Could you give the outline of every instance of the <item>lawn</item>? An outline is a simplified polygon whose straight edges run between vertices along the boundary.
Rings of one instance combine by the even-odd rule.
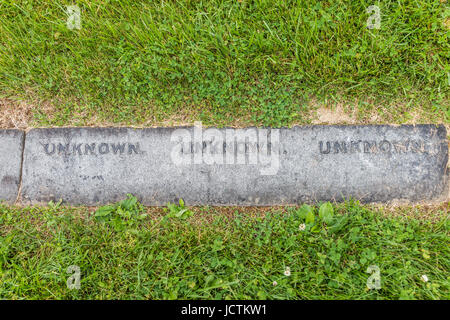
[[[450,128],[450,8],[447,0],[322,0],[179,0],[143,1],[139,0],[29,1],[0,0],[0,128],[15,128],[74,126],[157,126],[190,125],[199,120],[206,126],[285,126],[322,123],[438,123]],[[449,202],[431,206],[376,207],[351,201],[341,204],[318,204],[314,206],[258,208],[207,207],[185,208],[182,204],[159,208],[145,208],[131,198],[120,203],[100,208],[72,207],[51,203],[45,207],[0,206],[0,299],[406,299],[450,299]],[[77,5],[80,10],[80,25],[73,28],[74,16],[67,11],[67,5]],[[79,269],[81,278],[79,290],[67,285]],[[380,28],[372,27],[376,11],[367,11],[372,4],[379,8]],[[381,288],[369,288],[379,274]]]
[[[173,204],[166,208],[144,208],[132,197],[117,204],[94,211],[87,208],[71,208],[52,203],[46,207],[10,207],[0,204],[0,298],[13,299],[355,299],[450,299],[449,204],[434,208],[431,218],[425,206],[386,212],[384,208],[365,207],[351,201],[340,205],[323,204],[319,207],[305,206],[264,209],[260,208],[188,208]],[[80,275],[79,290],[75,285],[74,274]],[[375,283],[379,271],[379,290]]]
[[[48,1],[10,1],[0,0],[0,43],[0,126],[123,125],[158,125],[191,124],[196,120],[208,125],[225,126],[268,125],[277,127],[315,122],[324,110],[338,110],[342,116],[335,121],[366,123],[414,123],[418,122],[449,123],[450,62],[450,10],[445,0],[413,0],[385,1],[349,0],[318,1],[308,0],[286,1],[273,0],[147,1]],[[67,6],[75,3],[80,7],[80,29],[68,28]],[[368,23],[373,25],[375,12],[366,12],[372,4],[380,8],[380,28],[367,28]],[[17,112],[28,121],[11,120]]]

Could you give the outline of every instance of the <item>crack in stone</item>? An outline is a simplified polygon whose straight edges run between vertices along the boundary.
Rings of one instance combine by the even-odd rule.
[[[26,134],[28,134],[24,131],[22,131],[23,133],[23,135],[21,143],[22,150],[21,155],[21,159],[19,175],[19,182],[17,196],[15,202],[16,206],[19,203],[20,199],[21,192],[22,186],[23,168],[24,160],[25,146]]]

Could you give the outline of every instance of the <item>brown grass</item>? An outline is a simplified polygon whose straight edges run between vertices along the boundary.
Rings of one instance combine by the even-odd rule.
[[[356,116],[354,112],[349,112],[344,110],[345,107],[341,102],[333,107],[329,108],[325,106],[320,106],[316,111],[315,117],[312,121],[313,124],[356,124]]]
[[[445,119],[443,114],[438,114],[415,107],[411,107],[407,102],[388,105],[383,105],[369,99],[362,102],[369,107],[360,107],[361,101],[332,101],[320,102],[313,98],[307,105],[307,112],[300,111],[301,120],[293,123],[289,126],[311,124],[335,125],[340,124],[407,124],[430,123],[444,123]],[[82,102],[78,101],[75,105],[72,119],[64,121],[64,127],[76,126],[97,127],[120,127],[124,126],[138,128],[152,127],[191,126],[200,118],[200,114],[207,118],[210,108],[206,105],[184,105],[178,112],[168,115],[164,120],[157,120],[152,112],[148,112],[147,118],[141,124],[131,125],[127,123],[113,122],[109,119],[100,118],[95,114],[91,114],[83,108]],[[57,105],[63,102],[53,101],[44,101],[32,98],[33,94],[29,93],[30,98],[25,100],[13,100],[13,98],[0,98],[0,128],[12,128],[29,129],[35,127],[43,127],[34,118],[37,112],[45,114],[51,121],[58,117]],[[242,128],[254,124],[249,116],[239,116],[229,113],[227,127]],[[212,113],[209,118],[215,119]],[[148,106],[147,110],[151,110],[151,106]],[[130,107],[131,112],[135,109]],[[101,109],[108,109],[107,106]]]
[[[18,102],[7,99],[0,99],[0,128],[8,128],[25,129],[29,128],[31,124],[32,114],[32,105],[26,102]]]
[[[312,124],[320,125],[355,124],[411,124],[432,123],[443,124],[445,119],[443,114],[437,114],[423,109],[411,107],[409,103],[394,103],[389,105],[385,104],[380,104],[373,100],[369,99],[365,101],[327,102],[325,103],[312,99],[308,106],[310,111],[308,116]],[[358,105],[363,102],[368,106],[362,108]]]
[[[210,224],[219,216],[224,217],[231,222],[238,215],[251,219],[262,218],[269,212],[274,212],[287,213],[289,208],[297,209],[300,206],[292,206],[252,207],[237,207],[233,206],[225,207],[189,207],[195,214],[189,219],[190,223],[197,225],[203,225]],[[393,217],[401,217],[407,219],[412,219],[436,222],[449,217],[450,211],[450,201],[445,203],[430,205],[380,205],[382,204],[365,205],[364,207],[386,218]],[[98,207],[70,207],[67,209],[63,206],[55,211],[57,216],[65,213],[69,213],[76,219],[80,219],[87,223],[93,222],[87,218],[95,213]],[[153,220],[157,219],[167,214],[164,207],[145,207],[145,213]],[[11,206],[11,208],[15,208],[23,214],[29,214],[27,209],[20,206]],[[337,210],[337,214],[346,214],[344,206],[338,206]],[[35,224],[39,224],[38,220]]]

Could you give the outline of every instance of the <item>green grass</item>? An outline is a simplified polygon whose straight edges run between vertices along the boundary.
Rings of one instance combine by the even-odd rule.
[[[13,299],[261,299],[450,299],[450,259],[448,210],[442,207],[441,217],[434,222],[407,217],[385,217],[377,210],[362,206],[355,202],[336,205],[324,204],[320,208],[307,206],[278,209],[273,208],[251,214],[251,210],[221,214],[214,208],[188,208],[172,205],[164,212],[159,209],[146,209],[132,198],[117,204],[101,208],[94,214],[86,208],[74,208],[51,204],[47,207],[29,207],[23,208],[0,205],[0,298]],[[371,274],[366,272],[371,264],[380,268],[381,289],[367,289],[367,281]],[[69,289],[66,283],[71,274],[66,271],[72,265],[79,266],[81,273],[80,289]],[[422,282],[421,275],[427,275],[429,282]],[[298,228],[305,222],[305,231]],[[290,275],[283,274],[290,267]]]
[[[117,1],[109,0],[77,1],[20,1],[0,0],[0,99],[23,100],[31,107],[32,126],[47,126],[120,124],[140,125],[192,123],[199,120],[206,125],[251,125],[280,126],[311,123],[314,108],[344,103],[346,113],[356,115],[358,122],[381,122],[400,123],[412,121],[450,123],[450,21],[449,4],[439,0],[336,0],[332,1],[228,0]],[[314,223],[307,207],[271,209],[257,216],[245,208],[224,216],[221,210],[207,207],[194,209],[171,205],[164,211],[145,208],[131,200],[102,208],[93,216],[89,209],[58,206],[18,208],[0,205],[0,299],[103,299],[112,298],[135,299],[332,299],[450,299],[448,209],[437,222],[415,218],[385,217],[378,210],[351,202],[322,209],[314,208]],[[66,4],[81,7],[81,30],[69,30],[66,25]],[[80,290],[69,290],[66,285],[67,267],[79,265],[82,277]],[[366,29],[367,7],[376,4],[381,9],[381,29]],[[368,290],[366,284],[370,264],[380,266],[381,290]],[[14,105],[0,103],[0,127],[3,116],[15,112]],[[305,231],[299,230],[299,225],[309,219]],[[430,280],[426,284],[419,279],[424,273]],[[291,276],[284,276],[286,267],[290,268]],[[417,217],[429,213],[418,211]]]
[[[370,121],[371,115],[378,114],[378,121],[408,122],[418,114],[421,121],[449,122],[450,29],[444,25],[450,17],[449,4],[439,0],[406,0],[392,1],[343,0],[323,1],[236,0],[118,1],[0,1],[0,97],[25,100],[33,105],[32,113],[35,125],[77,125],[113,123],[142,125],[201,120],[207,125],[253,124],[277,126],[310,122],[313,103],[331,105],[344,101],[361,121]],[[77,3],[81,9],[81,30],[68,30],[65,5]],[[381,9],[381,29],[366,29],[366,21],[370,16],[365,9],[374,3]],[[51,110],[42,106],[44,102],[52,106]]]

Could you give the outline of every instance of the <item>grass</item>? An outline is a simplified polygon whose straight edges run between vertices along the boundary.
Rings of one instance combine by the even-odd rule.
[[[73,208],[51,203],[46,207],[12,207],[0,204],[0,298],[15,299],[449,299],[450,285],[449,271],[450,263],[448,205],[434,211],[440,215],[434,222],[408,217],[386,217],[378,210],[350,202],[337,205],[323,204],[319,207],[308,206],[250,210],[225,208],[229,214],[219,214],[219,209],[206,207],[194,208],[172,205],[165,209],[144,208],[132,197],[119,203],[100,208],[94,213],[87,208]],[[367,289],[367,281],[373,274],[365,272],[372,265],[379,266],[382,289]],[[68,278],[74,275],[66,270],[74,265],[80,267],[80,290],[67,288]],[[428,283],[421,280],[422,275],[427,275]]]
[[[286,126],[313,122],[320,107],[336,109],[327,118],[338,121],[352,117],[356,123],[450,123],[450,11],[446,0],[401,0],[397,1],[331,0],[209,0],[137,1],[123,0],[62,1],[0,1],[0,127],[111,125],[134,125],[139,126],[185,124],[201,121],[207,126]],[[449,299],[449,235],[448,208],[431,210],[436,221],[422,218],[431,214],[427,210],[406,209],[406,217],[382,215],[384,209],[362,206],[354,202],[331,206],[258,209],[257,214],[247,208],[185,208],[182,204],[168,206],[167,210],[144,208],[131,198],[125,202],[100,208],[94,215],[89,208],[75,208],[52,204],[46,207],[11,207],[0,204],[0,298],[15,299],[300,299]],[[66,6],[75,4],[81,8],[81,30],[67,28]],[[370,16],[365,10],[375,3],[381,10],[381,29],[367,29],[366,24]],[[373,264],[380,268],[381,290],[367,290],[368,269]],[[79,291],[67,288],[68,267],[78,265],[82,277]],[[421,275],[428,275],[429,282],[421,281]],[[298,229],[303,222],[306,230]]]
[[[322,1],[305,0],[291,1],[268,0],[152,1],[106,0],[84,1],[0,1],[0,97],[14,101],[22,100],[30,104],[31,119],[29,125],[47,126],[112,124],[141,125],[189,123],[199,119],[206,125],[261,125],[280,126],[310,123],[315,109],[322,105],[330,107],[340,104],[360,122],[370,122],[374,115],[377,122],[401,123],[414,121],[448,123],[450,115],[449,101],[450,47],[449,35],[450,15],[448,2],[440,0],[410,0],[390,1],[344,0]],[[67,29],[66,6],[75,3],[81,8],[81,29]],[[379,6],[381,14],[381,29],[367,29],[366,24],[370,16],[365,9],[374,4]]]

